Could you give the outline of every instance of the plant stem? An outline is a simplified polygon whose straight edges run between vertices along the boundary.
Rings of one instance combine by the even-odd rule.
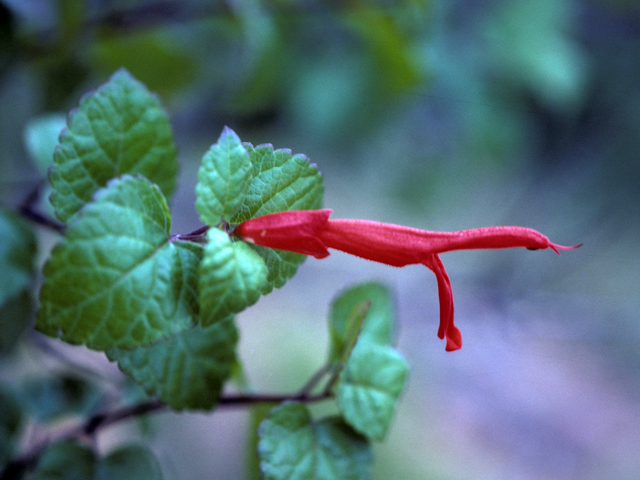
[[[26,218],[37,224],[55,231],[63,235],[66,227],[62,224],[44,215],[40,212],[36,210],[34,206],[40,197],[43,182],[39,182],[30,192],[18,208],[18,212]]]
[[[51,442],[65,439],[69,440],[90,437],[94,435],[100,430],[117,423],[154,412],[167,412],[172,411],[158,400],[153,399],[133,405],[126,406],[95,414],[80,423],[50,437],[45,441],[30,448],[28,452],[6,464],[0,474],[0,480],[23,478],[25,472],[36,464],[40,455]],[[272,394],[268,393],[242,394],[234,394],[221,397],[216,407],[241,407],[261,403],[281,403],[287,401],[295,401],[309,403],[330,399],[331,395],[327,391],[319,394],[311,394],[304,389],[292,394]]]
[[[170,241],[189,241],[199,243],[206,243],[206,232],[209,230],[210,226],[206,225],[186,234],[178,234],[170,236]]]

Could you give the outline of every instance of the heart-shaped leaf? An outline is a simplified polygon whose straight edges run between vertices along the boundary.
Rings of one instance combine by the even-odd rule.
[[[274,150],[271,145],[260,145],[255,147],[245,142],[244,147],[249,151],[253,168],[253,178],[241,207],[232,219],[232,223],[239,223],[250,218],[286,210],[296,210],[317,209],[321,207],[324,188],[322,178],[316,166],[310,163],[306,156],[299,154],[293,155],[289,149]],[[268,282],[262,294],[268,293],[274,288],[281,288],[296,272],[299,265],[305,260],[306,256],[295,253],[264,248],[251,245],[263,259],[268,269]]]
[[[202,254],[202,247],[194,243],[179,241],[171,242],[169,235],[171,219],[166,202],[160,190],[146,179],[125,176],[112,182],[96,194],[94,201],[86,205],[70,225],[62,242],[55,247],[44,269],[45,280],[40,293],[40,305],[36,325],[37,330],[51,336],[58,336],[66,342],[85,345],[90,348],[100,350],[116,346],[126,348],[147,345],[172,336],[193,326],[198,313],[197,282],[197,271]]]
[[[212,146],[203,158],[198,174],[198,182],[196,188],[196,208],[203,222],[209,225],[217,225],[222,219],[229,221],[231,217],[241,205],[252,181],[253,172],[249,153],[233,130],[225,127],[217,143]]]
[[[137,348],[130,350],[112,349],[107,352],[109,358],[118,362],[119,368],[126,374],[130,376],[150,394],[155,396],[175,410],[188,409],[208,410],[214,407],[218,400],[225,381],[229,377],[236,358],[235,347],[238,340],[238,333],[232,316],[205,328],[196,326],[173,337],[150,346]]]
[[[394,307],[392,297],[388,288],[378,283],[363,283],[344,292],[332,303],[329,325],[330,343],[329,362],[336,362],[344,348],[344,344],[349,341],[350,320],[353,310],[364,302],[371,302],[358,336],[358,342],[369,341],[382,345],[389,345],[393,338]]]
[[[307,408],[299,403],[286,403],[275,408],[259,427],[259,439],[258,450],[261,462],[261,468],[266,480],[302,479],[327,480],[361,480],[370,478],[371,451],[366,439],[355,432],[338,417],[330,417],[317,421],[313,420]]]
[[[240,312],[257,301],[266,283],[267,273],[267,268],[261,257],[244,242],[232,242],[228,234],[215,228],[211,228],[207,233],[207,243],[204,253],[204,257],[200,265],[199,290],[201,314],[200,321],[203,326],[207,326],[234,313]]]
[[[376,440],[383,440],[393,415],[397,400],[404,386],[409,368],[407,362],[396,350],[389,346],[379,345],[367,341],[357,344],[348,361],[340,374],[336,388],[336,394],[338,406],[345,420],[358,431],[369,438]]]
[[[54,190],[51,196],[51,202],[59,219],[66,222],[88,202],[96,191],[107,184],[110,179],[126,174],[142,174],[160,187],[165,196],[169,196],[174,190],[177,171],[176,153],[168,117],[156,97],[123,69],[115,73],[106,84],[81,99],[79,107],[71,112],[67,124],[67,129],[63,131],[54,154],[54,163],[50,171],[50,180]]]

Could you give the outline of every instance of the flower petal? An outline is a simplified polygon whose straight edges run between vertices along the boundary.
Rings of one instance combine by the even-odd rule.
[[[244,221],[235,228],[232,233],[244,241],[265,247],[283,250],[313,256],[319,260],[330,255],[328,249],[318,237],[319,230],[326,224],[331,213],[329,209],[319,210],[286,211],[269,214]]]
[[[450,280],[442,262],[438,255],[434,254],[423,261],[423,264],[433,271],[436,276],[438,289],[440,308],[440,321],[438,333],[438,337],[442,339],[446,337],[446,351],[454,351],[460,349],[462,345],[462,340],[461,333],[454,323],[454,307],[452,291]]]

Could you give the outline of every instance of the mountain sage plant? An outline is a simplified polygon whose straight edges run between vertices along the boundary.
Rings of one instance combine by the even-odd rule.
[[[133,401],[123,393],[119,399],[86,380],[64,378],[57,383],[83,392],[58,403],[54,411],[38,418],[51,422],[62,413],[76,413],[79,422],[29,443],[21,440],[30,411],[20,399],[21,388],[0,388],[0,478],[96,478],[162,478],[158,461],[147,447],[125,445],[105,453],[86,442],[108,425],[161,410],[213,412],[218,406],[272,405],[257,429],[257,453],[261,475],[267,479],[314,478],[343,480],[369,478],[372,459],[371,442],[384,440],[408,374],[409,364],[394,346],[394,308],[390,291],[380,283],[363,283],[341,293],[334,301],[328,321],[328,352],[326,361],[302,388],[289,394],[255,393],[246,387],[236,350],[239,334],[235,316],[290,280],[306,257],[326,258],[330,248],[397,267],[416,263],[425,265],[436,274],[440,304],[440,335],[449,351],[461,348],[461,334],[453,322],[451,283],[438,254],[457,249],[523,247],[533,249],[566,249],[533,230],[520,227],[493,227],[451,233],[433,232],[371,221],[328,219],[331,211],[323,208],[323,178],[306,156],[267,145],[252,146],[227,127],[204,155],[198,174],[195,206],[203,225],[184,233],[174,234],[168,201],[175,189],[178,166],[170,122],[158,99],[125,70],[118,71],[101,87],[83,97],[66,121],[49,167],[50,203],[54,217],[34,207],[43,184],[18,208],[21,215],[3,210],[0,215],[2,274],[3,350],[11,349],[29,317],[37,245],[34,224],[53,230],[59,238],[42,269],[35,329],[50,338],[41,342],[63,342],[102,352],[143,392]],[[314,415],[308,404],[322,401],[335,402],[334,415]]]

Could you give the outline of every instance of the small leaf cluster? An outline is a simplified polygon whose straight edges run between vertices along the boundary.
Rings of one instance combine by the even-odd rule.
[[[266,145],[255,148],[242,142],[232,130],[225,128],[219,139],[204,156],[198,177],[196,207],[208,229],[199,236],[171,235],[171,216],[167,198],[175,188],[177,163],[169,121],[158,100],[123,69],[102,86],[82,99],[78,108],[72,111],[55,152],[50,178],[53,189],[51,200],[56,216],[66,224],[64,236],[45,265],[36,329],[50,336],[105,352],[126,374],[173,409],[213,409],[235,361],[235,346],[239,335],[232,317],[293,276],[304,256],[253,248],[243,242],[233,242],[228,233],[229,225],[249,217],[288,208],[315,208],[321,204],[322,180],[316,167],[311,165],[306,157]]]
[[[134,479],[159,480],[163,478],[160,465],[154,454],[148,448],[138,445],[127,445],[119,447],[103,457],[98,457],[92,449],[78,442],[67,440],[61,440],[50,445],[42,455],[36,467],[28,479],[32,480],[75,479],[81,480],[96,479]]]
[[[372,456],[369,440],[383,440],[389,427],[398,398],[405,384],[408,372],[408,363],[393,346],[393,321],[395,316],[391,295],[386,287],[375,283],[365,283],[352,288],[340,295],[333,305],[329,322],[330,344],[327,366],[330,378],[325,388],[335,396],[338,414],[314,420],[308,407],[299,401],[286,402],[275,408],[260,425],[258,449],[261,461],[261,468],[266,479],[277,480],[293,478],[352,479],[369,479]]]
[[[239,335],[234,316],[291,279],[306,256],[248,244],[229,235],[234,226],[245,220],[279,211],[321,208],[323,191],[322,176],[306,156],[282,149],[242,142],[234,131],[225,127],[216,143],[204,154],[197,178],[195,207],[204,225],[191,233],[173,234],[169,202],[176,185],[178,165],[169,119],[158,99],[125,70],[119,70],[107,83],[85,96],[69,115],[53,154],[53,162],[49,170],[51,210],[60,223],[37,216],[44,225],[53,226],[62,234],[43,267],[35,329],[60,341],[101,351],[150,396],[172,410],[213,410],[222,399],[223,388],[240,364],[235,351]],[[309,478],[367,478],[371,460],[369,440],[383,440],[408,372],[407,363],[393,347],[393,311],[390,292],[379,284],[365,284],[344,293],[334,304],[329,322],[330,343],[327,364],[319,371],[329,377],[321,393],[313,393],[323,375],[315,376],[301,392],[281,397],[267,395],[244,399],[280,403],[260,424],[258,448],[262,472],[269,479],[289,478],[293,470]],[[29,318],[37,242],[31,226],[17,215],[0,211],[1,282],[11,286],[0,293],[0,352],[11,349],[26,324],[16,324],[12,317]],[[82,478],[159,478],[157,462],[149,450],[126,446],[102,457],[69,436],[37,452],[37,461],[30,478],[52,478],[64,471]],[[88,414],[100,406],[100,391],[69,377],[64,382],[32,383],[28,398],[34,399],[32,408],[43,422],[65,413]],[[19,433],[27,407],[19,405],[9,390],[0,393],[0,464],[16,453],[13,438]],[[41,166],[49,146],[37,133],[58,128],[60,119],[30,125],[27,138]],[[337,415],[315,420],[304,402],[336,398]],[[97,415],[78,431],[91,432],[106,417]],[[63,392],[53,407],[38,406],[38,396],[52,398]],[[67,399],[64,388],[74,391]]]

